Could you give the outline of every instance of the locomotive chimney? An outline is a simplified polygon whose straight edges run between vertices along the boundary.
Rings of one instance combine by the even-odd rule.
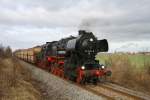
[[[82,35],[88,33],[84,30],[79,30],[79,35]]]
[[[50,43],[52,42],[46,42],[46,44]]]

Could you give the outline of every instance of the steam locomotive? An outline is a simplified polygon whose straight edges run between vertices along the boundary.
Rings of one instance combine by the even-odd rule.
[[[111,76],[111,71],[107,70],[107,68],[103,65],[99,64],[99,61],[94,59],[96,58],[95,57],[98,52],[107,52],[108,50],[108,43],[106,39],[101,40],[97,40],[97,39],[92,32],[87,32],[84,30],[80,30],[79,33],[80,34],[76,37],[72,36],[65,38],[62,39],[58,41],[47,42],[47,43],[41,46],[39,52],[35,52],[35,48],[33,49],[34,48],[29,49],[16,51],[16,56],[22,59],[36,64],[41,68],[49,70],[52,73],[56,75],[70,80],[75,81],[78,83],[83,84],[91,82],[95,84],[97,84],[97,83],[101,77]],[[29,53],[27,52],[31,50],[34,53]]]

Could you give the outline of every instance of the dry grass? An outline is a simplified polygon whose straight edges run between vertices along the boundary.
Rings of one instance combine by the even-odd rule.
[[[41,97],[40,92],[39,92],[35,89],[31,83],[31,73],[28,71],[22,68],[20,64],[18,63],[17,59],[13,58],[1,59],[0,57],[0,100],[41,100]]]
[[[129,88],[133,88],[132,89],[144,92],[148,92],[149,95],[150,93],[150,84],[149,86],[150,80],[150,62],[145,62],[145,64],[143,68],[140,68],[135,65],[132,64],[129,59],[127,55],[112,55],[114,56],[110,56],[108,60],[105,61],[105,63],[111,66],[112,74],[113,72],[111,79],[111,81],[124,86]]]

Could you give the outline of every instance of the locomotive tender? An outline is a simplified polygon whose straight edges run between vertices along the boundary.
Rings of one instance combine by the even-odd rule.
[[[98,52],[107,52],[108,50],[108,43],[106,39],[101,40],[97,40],[97,39],[92,32],[87,32],[83,30],[81,30],[80,29],[79,34],[77,37],[71,36],[67,38],[64,38],[58,41],[48,42],[45,44],[39,47],[32,48],[24,50],[19,50],[15,52],[15,55],[18,57],[31,63],[37,64],[40,68],[46,69],[50,71],[52,73],[61,77],[69,79],[77,82],[82,84],[88,82],[92,82],[96,84],[99,80],[102,77],[109,76],[111,75],[111,71],[107,70],[107,68],[103,65],[99,64],[99,61],[94,59],[96,58],[95,57]]]

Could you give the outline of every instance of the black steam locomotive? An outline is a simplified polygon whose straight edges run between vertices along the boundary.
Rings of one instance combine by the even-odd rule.
[[[107,52],[108,50],[108,43],[106,39],[101,40],[97,40],[97,39],[93,34],[92,32],[87,32],[83,30],[81,30],[80,29],[79,34],[77,37],[71,36],[67,38],[62,39],[59,41],[47,42],[44,46],[43,44],[41,52],[36,55],[36,60],[37,64],[41,67],[43,67],[49,70],[54,74],[59,76],[65,78],[75,81],[78,83],[82,83],[91,82],[97,83],[100,77],[107,76],[111,74],[111,72],[106,69],[105,66],[101,65],[98,60],[95,60],[95,55],[99,52]]]

